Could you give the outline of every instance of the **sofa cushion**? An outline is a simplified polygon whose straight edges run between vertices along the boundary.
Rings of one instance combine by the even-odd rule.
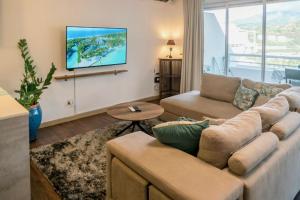
[[[233,105],[237,107],[242,110],[247,110],[253,106],[257,97],[259,94],[256,90],[250,89],[245,87],[241,85],[238,89],[235,95],[234,102],[233,100]]]
[[[223,102],[206,98],[199,95],[199,90],[190,92],[174,96],[161,100],[160,103],[166,112],[174,114],[178,116],[183,116],[192,118],[198,120],[202,120],[203,116],[206,116],[214,118],[220,118],[229,119],[233,117],[242,112],[241,110],[232,105],[232,103]]]
[[[193,122],[197,122],[197,120],[187,117],[179,117],[175,120],[178,121],[186,121]]]
[[[198,155],[199,158],[219,168],[224,168],[227,164],[227,162],[232,153],[239,149],[251,140],[257,136],[261,134],[262,130],[261,119],[259,113],[255,111],[245,111],[233,118],[225,122],[221,125],[217,126],[212,126],[204,130],[201,135],[200,144]]]
[[[224,123],[227,119],[218,118],[214,118],[206,117],[205,116],[201,119],[204,121],[208,121],[208,124],[211,125],[220,125]],[[187,117],[179,117],[175,120],[178,121],[187,121],[196,122],[197,120]],[[174,121],[173,119],[172,121]]]
[[[270,99],[267,103],[261,106],[252,108],[250,109],[259,112],[261,116],[263,127],[264,129],[268,129],[269,128],[276,123],[281,119],[288,113],[289,109],[289,104],[286,98],[284,97],[277,97]]]
[[[258,91],[259,95],[269,97],[267,98],[272,98],[274,97],[281,92],[285,90],[283,89],[275,86],[263,84],[262,83],[261,87],[256,89]]]
[[[142,176],[167,196],[168,196],[172,199],[184,200],[221,199],[227,200],[232,199],[238,199],[242,195],[243,185],[237,178],[198,159],[177,149],[164,145],[154,138],[141,132],[137,132],[110,140],[107,144],[108,154],[113,154],[130,168],[138,174]]]
[[[293,111],[295,111],[300,108],[300,87],[293,87],[284,91],[279,94],[278,95],[278,96],[282,96],[286,97],[288,101],[290,106],[290,110]]]
[[[287,89],[291,87],[291,85],[287,84],[277,84],[265,83],[253,81],[249,79],[243,79],[242,82],[243,86],[244,86],[251,89],[258,89],[262,87],[264,85],[268,86],[272,86],[286,90]]]
[[[233,154],[228,161],[228,165],[230,170],[234,173],[238,175],[244,175],[251,171],[265,159],[273,152],[274,152],[278,145],[279,140],[278,140],[277,136],[270,132],[263,134],[250,143],[244,146],[244,147]]]
[[[265,96],[259,95],[256,100],[254,105],[252,106],[255,107],[260,106],[268,102],[271,98]]]
[[[204,122],[198,121],[194,122],[190,121],[174,121],[172,122],[167,122],[157,125],[152,128],[154,135],[161,143],[168,145],[181,150],[187,153],[194,155],[196,155],[198,150],[200,137],[203,130],[209,126],[208,121],[202,121]]]
[[[284,90],[285,90],[291,87],[291,85],[287,84],[277,84],[265,83],[253,81],[249,79],[243,79],[242,81],[242,85],[247,88],[252,89],[254,89],[259,92],[259,96],[257,98],[255,102],[254,107],[260,106],[266,103],[273,97]]]
[[[152,200],[173,200],[168,197],[158,189],[155,186],[151,185],[149,187],[149,198],[147,199]]]
[[[115,158],[112,159],[111,168],[111,183],[112,195],[112,199],[133,200],[146,200],[147,198],[148,188],[149,182],[134,172],[123,163],[119,160]]]
[[[295,131],[296,132],[286,139],[279,142],[278,149],[260,165],[253,170],[246,176],[237,176],[244,184],[244,199],[251,200],[293,200],[299,190],[300,186],[300,175],[299,171],[300,167],[300,155],[299,151],[300,143],[300,127]],[[232,175],[228,168],[223,170]]]
[[[232,103],[236,92],[241,83],[241,79],[236,77],[227,77],[223,76],[204,73],[202,76],[201,91],[201,96],[221,101]]]
[[[280,120],[280,121],[273,125],[270,131],[276,134],[280,140],[287,138],[290,135],[300,126],[300,114],[296,112],[290,112],[285,116]]]

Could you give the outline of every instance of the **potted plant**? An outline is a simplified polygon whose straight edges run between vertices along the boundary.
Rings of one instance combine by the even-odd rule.
[[[20,49],[22,58],[24,59],[24,69],[25,71],[23,75],[23,79],[21,81],[20,89],[15,91],[15,92],[19,94],[19,98],[15,99],[29,111],[29,125],[30,141],[36,140],[37,136],[37,131],[41,123],[42,117],[42,111],[39,102],[41,96],[43,92],[43,90],[47,89],[51,82],[54,73],[56,69],[55,65],[52,63],[50,70],[47,75],[46,79],[41,78],[37,77],[36,66],[32,63],[34,62],[29,53],[28,45],[26,39],[21,39],[18,43],[18,48]]]

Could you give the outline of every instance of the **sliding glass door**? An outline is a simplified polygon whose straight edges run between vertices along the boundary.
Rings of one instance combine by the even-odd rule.
[[[300,1],[289,1],[291,2],[286,2],[267,4],[266,15],[266,67],[265,80],[266,82],[281,83],[286,82],[291,83],[295,85],[300,85]]]
[[[226,14],[226,9],[221,9],[215,10],[204,11],[204,50],[205,48],[204,55],[204,71],[208,73],[218,74],[220,75],[224,75],[226,70],[225,67],[225,52],[226,48],[225,48]]]
[[[287,2],[282,2],[253,5],[242,5],[215,10],[206,10],[204,16],[205,23],[204,50],[204,71],[209,73],[222,74],[247,78],[258,81],[262,81],[274,83],[282,83],[287,82],[296,85],[300,85],[300,1],[289,1]]]
[[[251,79],[259,81],[261,80],[262,42],[262,21],[263,9],[261,5],[256,6],[250,6],[231,8],[229,9],[228,42],[228,76],[234,76]]]

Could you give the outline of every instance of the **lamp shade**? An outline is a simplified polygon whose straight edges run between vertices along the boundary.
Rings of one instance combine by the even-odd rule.
[[[173,40],[168,40],[167,45],[172,46],[176,45],[175,44],[175,41]]]

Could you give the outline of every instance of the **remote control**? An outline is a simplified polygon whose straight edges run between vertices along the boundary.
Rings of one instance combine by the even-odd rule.
[[[131,112],[136,112],[136,111],[133,106],[130,106],[128,107]]]
[[[133,107],[135,110],[135,112],[141,112],[141,109],[137,106],[133,106]]]

